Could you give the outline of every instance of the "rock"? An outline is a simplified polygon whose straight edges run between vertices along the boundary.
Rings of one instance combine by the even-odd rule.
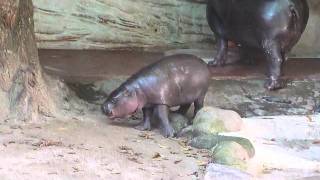
[[[316,114],[320,114],[320,105],[316,108],[315,113]]]
[[[220,139],[220,136],[218,135],[202,135],[204,136],[200,136],[193,138],[192,139],[189,144],[190,144],[190,146],[200,149],[209,149],[209,150],[216,146],[218,143]]]
[[[176,113],[171,113],[169,114],[169,118],[171,121],[171,125],[175,131],[177,133],[178,133],[183,129],[188,126],[188,119],[184,116],[180,114]]]
[[[196,115],[196,116],[193,121],[193,132],[195,135],[208,134],[214,134],[222,132],[229,132],[238,131],[241,129],[242,125],[242,120],[239,114],[235,112],[230,110],[226,110],[210,107],[203,107]]]
[[[216,164],[209,164],[206,169],[206,173],[204,177],[204,180],[249,180],[254,178],[249,174],[238,169],[222,165]]]
[[[240,137],[225,136],[217,135],[202,135],[204,136],[199,136],[192,139],[189,144],[193,147],[201,149],[209,149],[209,150],[216,146],[218,144],[222,142],[230,141],[231,142],[235,142],[241,145],[246,151],[250,158],[251,158],[254,156],[255,152],[254,146],[252,144],[248,139]]]
[[[223,141],[218,143],[216,147],[212,148],[211,152],[213,156],[214,162],[216,163],[230,166],[244,170],[247,168],[247,162],[250,158],[248,151],[242,146],[238,143],[234,141]]]
[[[309,177],[305,177],[297,179],[298,180],[319,180],[320,178],[320,176],[311,176]]]

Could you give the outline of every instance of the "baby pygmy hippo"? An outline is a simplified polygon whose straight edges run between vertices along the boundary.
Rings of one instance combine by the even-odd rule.
[[[174,136],[174,131],[170,124],[168,116],[171,107],[180,106],[178,111],[183,114],[187,112],[191,104],[194,103],[194,115],[203,107],[204,99],[209,86],[210,73],[206,63],[196,56],[190,55],[176,55],[165,57],[154,63],[145,67],[136,73],[112,92],[102,106],[102,110],[110,119],[121,118],[134,114],[138,110],[143,110],[143,125],[142,130],[151,130],[151,125],[150,121],[153,114],[157,115],[161,126],[161,134],[166,137],[170,137]]]

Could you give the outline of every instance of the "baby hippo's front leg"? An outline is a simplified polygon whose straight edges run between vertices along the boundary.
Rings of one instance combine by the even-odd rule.
[[[158,117],[161,123],[161,134],[165,137],[173,137],[174,135],[174,130],[171,125],[170,125],[168,116],[169,114],[169,107],[165,105],[156,105],[154,111],[155,109],[156,114]]]
[[[143,120],[142,124],[139,125],[135,127],[137,129],[143,131],[148,130],[146,131],[150,131],[151,129],[151,124],[152,112],[153,114],[152,108],[144,108],[142,109],[143,113]]]

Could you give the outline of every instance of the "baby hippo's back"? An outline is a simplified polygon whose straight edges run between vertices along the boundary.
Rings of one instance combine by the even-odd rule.
[[[140,71],[131,77],[131,85],[138,85],[146,100],[148,105],[160,104],[164,104],[170,106],[174,106],[191,103],[200,97],[205,95],[207,91],[210,77],[210,73],[206,63],[198,57],[191,55],[179,55],[168,56],[163,58],[157,62],[144,68]]]

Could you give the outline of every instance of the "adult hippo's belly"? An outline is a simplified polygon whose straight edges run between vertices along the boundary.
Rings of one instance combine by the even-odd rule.
[[[248,58],[248,54],[254,50],[262,51],[268,62],[268,74],[269,78],[266,84],[266,88],[270,90],[280,89],[285,85],[280,81],[282,65],[286,58],[286,55],[299,40],[306,26],[309,16],[309,9],[306,0],[222,0],[208,0],[207,9],[207,19],[210,26],[216,36],[218,47],[218,52],[215,57],[214,61],[209,62],[209,65],[214,66],[224,65],[226,61],[226,56],[228,48],[227,42],[230,41],[236,42],[240,46],[242,58]]]

